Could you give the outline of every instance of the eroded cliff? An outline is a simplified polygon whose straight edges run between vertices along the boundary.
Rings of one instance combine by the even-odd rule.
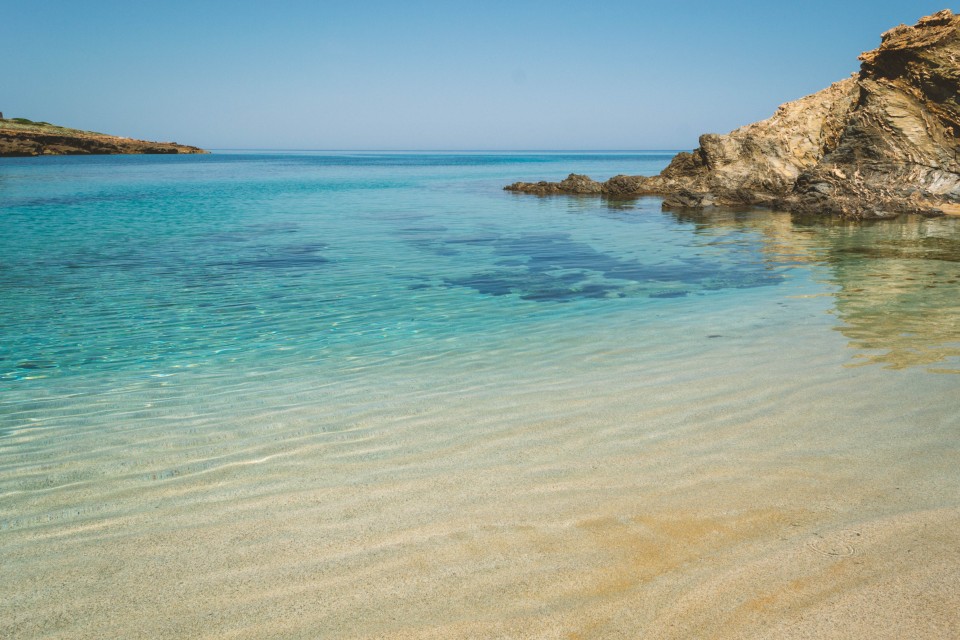
[[[697,150],[678,154],[658,176],[617,176],[603,183],[573,174],[562,182],[514,183],[507,190],[545,195],[591,193],[619,196],[662,195],[665,208],[696,208],[714,205],[737,206],[762,206],[859,218],[887,217],[909,212],[930,215],[960,212],[960,103],[960,17],[947,10],[924,18],[912,27],[901,25],[883,34],[880,48],[860,55],[860,72],[810,96],[782,105],[771,118],[742,127],[726,135],[706,134],[700,137]]]

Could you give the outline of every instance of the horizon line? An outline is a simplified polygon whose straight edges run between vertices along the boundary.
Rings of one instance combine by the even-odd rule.
[[[675,153],[693,150],[688,148],[666,149],[536,149],[423,149],[356,149],[342,148],[320,149],[298,148],[266,147],[204,147],[211,151],[268,151],[345,153],[343,152],[356,153]]]

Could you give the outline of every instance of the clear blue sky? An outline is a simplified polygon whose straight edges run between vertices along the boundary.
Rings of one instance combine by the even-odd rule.
[[[770,115],[778,104],[811,93],[858,70],[857,54],[878,45],[881,32],[951,5],[923,0],[810,0],[803,2],[641,0],[596,2],[308,0],[209,0],[142,2],[131,0],[0,0],[0,110],[8,117],[18,116],[127,136],[176,141],[216,148],[366,149],[691,149],[702,132],[723,132]]]

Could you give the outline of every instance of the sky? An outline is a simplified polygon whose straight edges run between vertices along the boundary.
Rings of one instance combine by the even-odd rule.
[[[879,46],[881,32],[951,6],[940,0],[810,0],[800,2],[646,0],[564,1],[201,0],[150,2],[99,0],[0,0],[0,111],[7,117],[19,117],[125,136],[197,145],[211,149],[496,150],[622,150],[694,148],[701,132],[721,133],[771,115],[779,104],[812,93],[858,70],[858,53]]]

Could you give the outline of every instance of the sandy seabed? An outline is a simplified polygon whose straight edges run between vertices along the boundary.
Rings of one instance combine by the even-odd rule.
[[[219,373],[196,371],[176,380],[143,380],[134,388],[90,390],[55,388],[22,409],[0,446],[0,638],[960,638],[960,398],[957,375],[851,365],[849,347],[808,300],[767,308],[750,327],[733,316],[708,339],[690,340],[696,312],[650,328],[650,339],[625,343],[610,326],[553,337],[548,346],[522,335],[493,347],[480,343],[415,361],[399,358],[378,364],[375,386],[366,370],[321,383],[304,370],[265,373],[225,387]]]

